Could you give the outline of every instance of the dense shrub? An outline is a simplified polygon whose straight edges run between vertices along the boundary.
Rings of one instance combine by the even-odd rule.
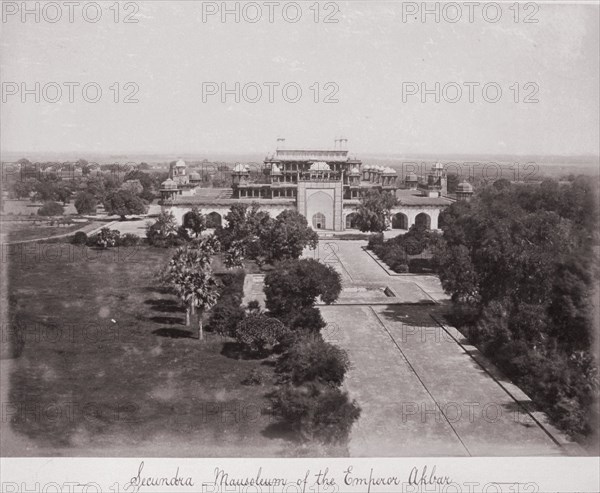
[[[38,215],[43,216],[56,216],[63,215],[64,211],[64,207],[60,204],[56,202],[45,202],[42,206],[38,211]]]
[[[88,237],[86,233],[81,231],[79,231],[74,234],[71,240],[71,243],[77,245],[86,245],[88,241]]]
[[[291,384],[282,386],[277,390],[274,399],[274,407],[276,411],[292,428],[303,441],[317,440],[329,444],[343,443],[347,440],[353,424],[360,416],[360,408],[355,401],[350,401],[347,394],[338,388],[314,382],[309,382],[298,387]]]
[[[93,235],[87,236],[85,244],[90,247],[110,248],[123,246],[124,247],[138,246],[143,241],[140,237],[132,233],[128,233],[121,235],[120,231],[103,227],[99,232]],[[82,236],[80,240],[84,240]]]
[[[315,307],[307,307],[289,312],[288,316],[283,317],[283,321],[291,328],[303,332],[307,332],[314,333],[319,331],[327,325],[323,318],[319,309]]]
[[[119,245],[120,237],[120,232],[117,230],[111,230],[108,228],[102,228],[98,234],[94,236],[96,246],[103,248],[115,247]]]
[[[267,316],[263,314],[252,314],[245,317],[238,325],[236,329],[235,336],[238,341],[248,353],[258,355],[264,355],[269,353],[280,341],[287,331],[283,323],[275,318]]]
[[[217,333],[224,336],[235,337],[235,332],[238,325],[245,316],[245,312],[241,306],[242,297],[243,297],[244,272],[234,272],[218,276],[220,283],[220,295],[216,305],[212,308],[208,324],[207,330]]]
[[[406,265],[408,260],[406,252],[403,248],[393,243],[387,247],[383,245],[379,248],[379,255],[382,260],[393,270],[398,272],[401,265]]]
[[[413,256],[424,254],[428,251],[435,251],[442,240],[439,233],[427,230],[424,226],[413,225],[407,233],[395,237],[388,240],[383,240],[383,235],[379,236],[373,235],[369,242],[367,248],[371,249],[376,255],[394,271],[400,273],[412,272],[417,273],[422,273],[435,272],[437,264],[432,258],[431,254],[427,255],[427,258],[410,258]]]
[[[375,246],[382,245],[384,242],[384,234],[382,233],[374,233],[369,236],[367,248],[371,250],[373,250]]]
[[[245,312],[240,305],[241,301],[235,297],[229,297],[221,298],[215,307],[212,309],[208,324],[208,330],[212,331],[221,335],[231,337],[235,337],[235,333],[238,325],[245,317]]]
[[[409,272],[414,273],[430,273],[435,271],[435,264],[432,259],[428,258],[414,258],[409,260],[408,267]]]
[[[346,352],[324,341],[318,337],[305,337],[296,341],[279,359],[276,366],[277,372],[283,375],[297,385],[312,381],[337,385],[341,385],[350,364]]]
[[[132,233],[127,233],[121,236],[120,237],[119,242],[119,246],[127,247],[136,246],[140,244],[141,243],[141,239],[139,236]]]

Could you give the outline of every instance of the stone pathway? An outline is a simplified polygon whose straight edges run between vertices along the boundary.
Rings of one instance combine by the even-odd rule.
[[[406,306],[399,305],[370,303],[366,297],[361,305],[341,304],[319,307],[328,325],[323,331],[324,338],[348,351],[352,366],[346,377],[345,387],[362,408],[362,413],[352,432],[349,447],[351,456],[488,456],[563,455],[568,450],[560,445],[565,440],[555,429],[545,426],[537,413],[530,414],[530,399],[515,386],[477,364],[485,360],[475,349],[458,343],[458,333],[454,330],[454,337],[432,319],[426,326],[406,325]],[[305,252],[307,257],[317,258],[335,268],[342,276],[345,289],[372,284],[389,286],[401,302],[408,305],[425,302],[434,303],[448,299],[435,276],[390,276],[362,247],[366,243],[359,241],[325,241],[316,252]]]

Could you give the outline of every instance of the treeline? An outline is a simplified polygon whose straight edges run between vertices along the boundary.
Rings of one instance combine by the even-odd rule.
[[[39,215],[61,215],[65,209],[59,208],[60,204],[65,205],[74,200],[76,209],[79,214],[94,214],[98,205],[103,204],[107,210],[117,209],[116,214],[123,215],[119,212],[124,210],[128,214],[140,213],[142,207],[138,204],[151,202],[158,197],[160,185],[167,177],[168,173],[151,173],[136,169],[115,172],[109,164],[94,173],[88,171],[78,175],[63,177],[59,170],[55,172],[52,163],[48,163],[51,171],[40,173],[24,173],[16,180],[7,180],[7,187],[10,197],[20,199],[29,199],[34,202],[42,202],[44,208]],[[25,159],[18,162],[26,168],[29,163]],[[81,167],[85,171],[86,162],[81,163]]]
[[[317,442],[336,445],[345,443],[353,425],[360,415],[360,408],[341,387],[350,363],[345,351],[323,340],[321,331],[326,325],[315,303],[318,299],[328,304],[337,299],[341,290],[340,275],[331,267],[312,259],[289,259],[274,263],[274,269],[265,277],[266,311],[262,310],[258,302],[250,302],[245,308],[241,303],[241,286],[239,281],[225,284],[219,301],[212,311],[208,325],[210,330],[235,339],[243,355],[252,358],[274,358],[277,386],[272,394],[273,414],[281,419],[281,424],[294,433],[300,442]],[[264,373],[254,370],[242,383],[246,385],[261,385],[265,379]]]
[[[592,348],[594,333],[593,315],[595,282],[598,278],[597,248],[598,242],[598,183],[582,175],[566,185],[547,179],[539,185],[516,185],[502,179],[480,191],[471,202],[457,202],[441,214],[440,221],[444,236],[432,246],[442,286],[452,297],[454,323],[510,377],[548,414],[554,423],[573,436],[588,435],[593,428],[593,406],[598,388],[598,371]]]

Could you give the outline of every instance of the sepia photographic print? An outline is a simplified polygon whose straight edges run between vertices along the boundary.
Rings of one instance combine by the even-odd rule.
[[[60,0],[56,1],[1,1],[0,124],[1,195],[0,492],[253,493],[600,492],[599,353],[600,18],[598,1],[487,2],[339,1]]]

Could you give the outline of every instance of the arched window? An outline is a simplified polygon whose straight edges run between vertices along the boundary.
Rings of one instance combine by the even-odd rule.
[[[221,226],[222,224],[222,218],[220,214],[216,212],[211,212],[206,216],[206,220],[207,228],[211,229],[212,228],[216,228]]]
[[[429,215],[425,213],[421,213],[416,216],[415,220],[415,224],[417,227],[421,227],[425,229],[430,229],[431,225],[431,219]]]
[[[398,213],[392,216],[392,229],[396,229],[407,230],[408,228],[408,219],[406,215],[402,213]]]
[[[351,213],[346,216],[346,229],[356,229],[356,224],[357,214],[355,213]]]
[[[324,214],[320,213],[316,213],[315,215],[314,213],[312,220],[312,224],[314,229],[326,229],[326,219]]]

